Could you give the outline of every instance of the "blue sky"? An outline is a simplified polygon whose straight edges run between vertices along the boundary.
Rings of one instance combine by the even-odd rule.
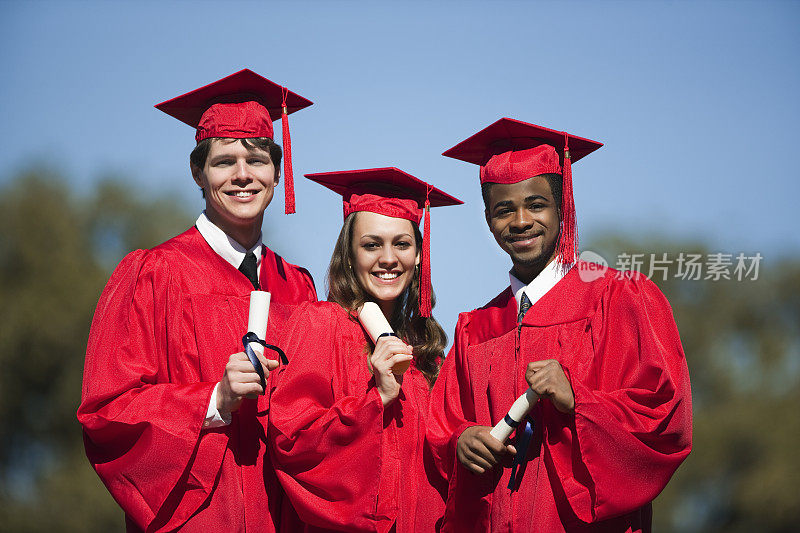
[[[475,166],[441,157],[442,151],[505,115],[601,141],[605,146],[573,167],[579,226],[584,243],[607,230],[702,240],[715,252],[762,252],[766,266],[780,257],[800,255],[797,209],[800,173],[791,158],[800,117],[800,2],[467,2],[0,2],[0,116],[7,130],[1,149],[0,183],[35,160],[56,167],[79,188],[87,191],[101,175],[114,173],[133,181],[143,196],[171,196],[198,212],[202,204],[188,172],[188,155],[194,144],[193,130],[154,109],[152,105],[247,67],[311,99],[316,105],[291,116],[295,174],[393,165],[430,182],[465,201],[465,206],[435,210],[433,221],[433,280],[440,302],[436,314],[450,333],[458,311],[479,306],[507,285],[508,258],[495,245],[484,225]],[[323,293],[325,269],[341,222],[341,204],[322,187],[298,178],[298,214],[284,217],[281,194],[269,209],[264,228],[269,243],[291,261],[309,267]]]

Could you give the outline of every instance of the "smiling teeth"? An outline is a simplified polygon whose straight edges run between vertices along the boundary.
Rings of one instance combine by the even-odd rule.
[[[377,275],[380,279],[385,280],[389,280],[397,278],[399,274],[397,273],[378,273]]]
[[[234,196],[239,197],[247,197],[253,195],[254,193],[250,191],[240,191],[233,193]]]

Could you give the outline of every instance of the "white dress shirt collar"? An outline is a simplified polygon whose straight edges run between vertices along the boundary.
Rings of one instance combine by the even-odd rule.
[[[260,264],[262,257],[262,245],[261,236],[255,246],[248,250],[242,247],[242,246],[209,220],[204,210],[198,218],[195,225],[203,238],[216,253],[235,268],[239,268],[247,252],[253,252],[257,261],[257,267],[260,268]]]
[[[510,272],[509,273],[511,288],[517,302],[517,310],[519,311],[522,296],[523,292],[527,295],[532,305],[533,305],[560,281],[566,275],[573,265],[562,266],[560,262],[553,260],[545,267],[539,275],[526,285]]]

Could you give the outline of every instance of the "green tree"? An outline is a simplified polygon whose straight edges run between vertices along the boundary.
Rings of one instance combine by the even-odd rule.
[[[762,260],[757,280],[752,273],[740,282],[734,274],[737,251],[731,251],[730,279],[705,279],[710,273],[704,269],[700,280],[677,279],[679,254],[699,254],[707,266],[710,251],[700,244],[667,242],[656,239],[628,240],[615,237],[596,241],[593,248],[615,266],[622,254],[640,254],[644,261],[639,271],[649,275],[653,258],[660,260],[665,252],[670,263],[667,277],[655,269],[653,278],[671,302],[689,366],[693,395],[693,451],[655,503],[655,530],[662,532],[749,532],[754,531],[773,532],[796,531],[800,505],[797,493],[800,482],[800,458],[796,452],[800,429],[800,315],[800,262],[796,259],[773,263],[768,256]]]
[[[106,180],[98,184],[91,196],[76,198],[59,176],[37,168],[21,173],[0,187],[0,327],[0,428],[0,524],[12,531],[99,531],[120,530],[123,518],[121,512],[90,467],[84,455],[81,431],[75,415],[80,399],[83,362],[90,323],[97,300],[111,270],[125,253],[135,248],[150,247],[188,227],[190,220],[181,206],[139,198],[120,180]]]

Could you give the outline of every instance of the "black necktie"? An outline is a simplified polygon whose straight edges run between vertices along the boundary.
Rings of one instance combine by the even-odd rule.
[[[525,315],[532,305],[530,300],[524,292],[523,292],[520,304],[520,308],[518,314],[518,323],[521,322]]]
[[[247,253],[238,270],[244,274],[250,281],[255,289],[258,290],[259,286],[257,266],[256,258],[252,251]]]

